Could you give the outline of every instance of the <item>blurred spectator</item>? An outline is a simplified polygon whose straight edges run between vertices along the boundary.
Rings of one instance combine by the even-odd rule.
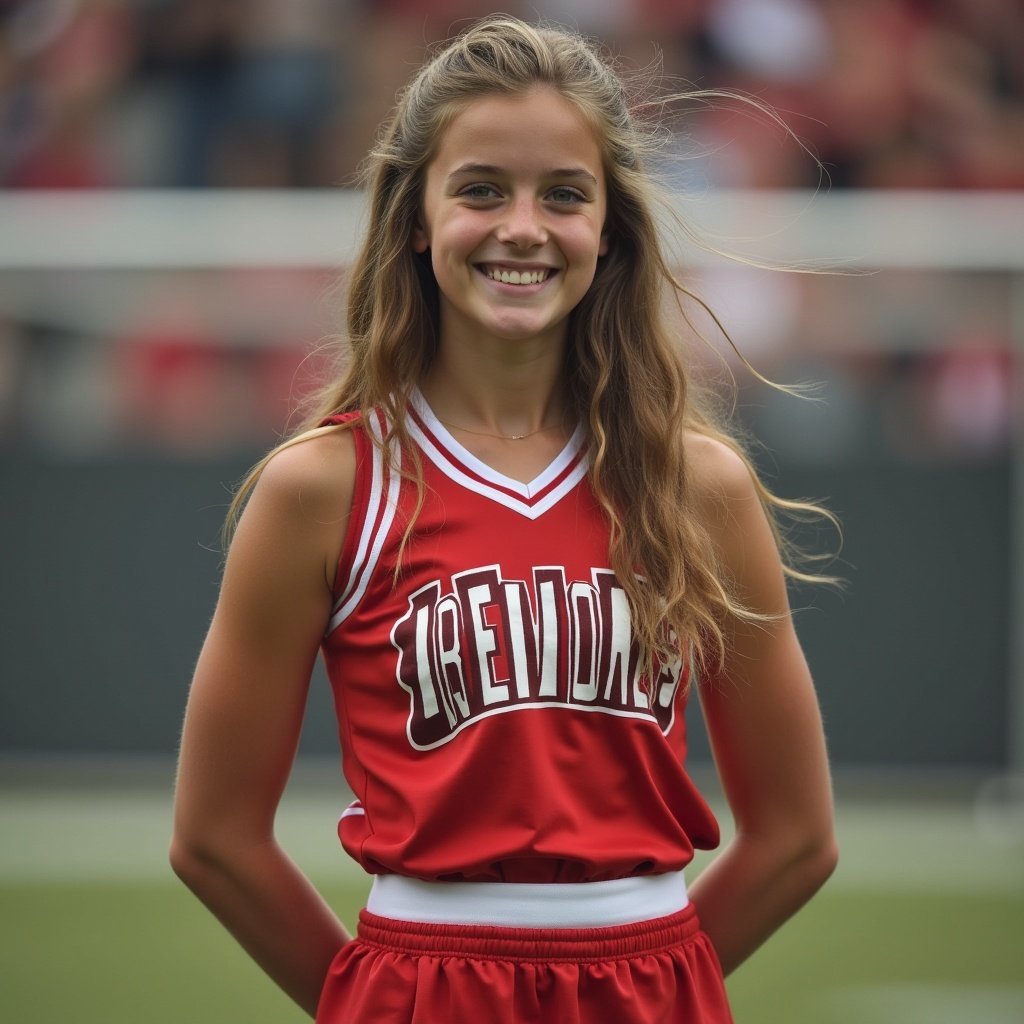
[[[953,340],[951,347],[932,353],[922,363],[920,384],[923,419],[927,426],[935,449],[945,455],[965,457],[983,457],[1000,454],[1005,451],[1012,437],[1014,425],[1014,369],[1010,346],[1006,339],[983,327],[972,330],[966,325]]]
[[[347,5],[324,0],[233,0],[212,5],[200,0],[162,0],[151,9],[147,25],[149,70],[170,87],[179,157],[175,183],[188,186],[205,185],[284,187],[326,183],[317,163],[327,124],[346,113],[349,63],[345,58],[342,27]]]
[[[199,186],[213,184],[214,155],[230,120],[227,95],[234,54],[233,30],[240,9],[237,0],[211,4],[198,0],[158,0],[149,7],[145,24],[145,72],[160,83],[166,99],[167,117],[165,129],[173,140],[170,150],[175,157],[164,171],[167,183],[180,186]]]
[[[110,160],[102,144],[105,125],[119,92],[134,88],[133,72],[137,29],[134,7],[119,0],[37,0],[9,5],[3,21],[3,39],[0,46],[6,65],[0,102],[0,152],[4,153],[4,183],[18,188],[93,187],[122,184],[119,167]]]
[[[157,445],[164,451],[179,454],[206,453],[233,446],[252,434],[252,424],[256,421],[251,380],[258,349],[226,343],[214,335],[213,326],[184,292],[180,297],[168,289],[163,305],[149,311],[143,321],[115,343],[117,394],[115,413],[122,434],[136,445]]]

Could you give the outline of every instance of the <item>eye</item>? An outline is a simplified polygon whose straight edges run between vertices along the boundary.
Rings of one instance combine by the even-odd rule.
[[[499,193],[495,187],[486,183],[474,183],[463,188],[458,191],[459,197],[466,198],[472,200],[486,200],[498,197]]]
[[[580,190],[567,186],[558,186],[550,190],[548,194],[549,199],[556,203],[565,205],[577,203],[586,202],[586,197]]]

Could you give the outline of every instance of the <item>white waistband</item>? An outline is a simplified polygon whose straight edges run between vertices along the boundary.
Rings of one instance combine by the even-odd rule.
[[[580,883],[430,882],[392,874],[374,876],[366,908],[378,916],[413,922],[551,928],[606,927],[654,919],[672,914],[686,907],[689,901],[683,872]]]

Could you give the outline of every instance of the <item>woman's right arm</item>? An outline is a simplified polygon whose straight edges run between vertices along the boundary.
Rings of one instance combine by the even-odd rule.
[[[295,756],[313,666],[330,610],[333,578],[351,504],[356,461],[350,433],[332,432],[286,448],[271,459],[252,493],[231,544],[217,607],[197,664],[188,703],[181,747],[170,858],[173,869],[276,983],[313,1016],[329,963],[349,936],[327,904],[276,842],[272,824]]]

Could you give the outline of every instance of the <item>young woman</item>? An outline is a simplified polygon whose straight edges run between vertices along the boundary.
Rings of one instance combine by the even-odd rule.
[[[659,247],[640,131],[631,117],[621,79],[576,35],[495,17],[468,30],[422,69],[405,92],[368,165],[369,231],[351,273],[348,371],[328,388],[311,424],[260,462],[237,498],[246,503],[230,547],[219,603],[195,673],[182,744],[172,856],[174,868],[284,990],[320,1022],[719,1022],[731,1020],[723,979],[823,884],[837,860],[826,754],[815,691],[792,624],[773,512],[783,507],[760,483],[739,448],[697,404],[661,313],[664,288],[677,288]],[[375,879],[354,940],[274,840],[273,818],[294,757],[313,663],[321,647],[334,691],[345,776],[356,798],[339,821],[341,844]],[[691,886],[683,875],[695,849],[717,845],[718,825],[685,771],[684,702],[698,691],[736,835]]]

